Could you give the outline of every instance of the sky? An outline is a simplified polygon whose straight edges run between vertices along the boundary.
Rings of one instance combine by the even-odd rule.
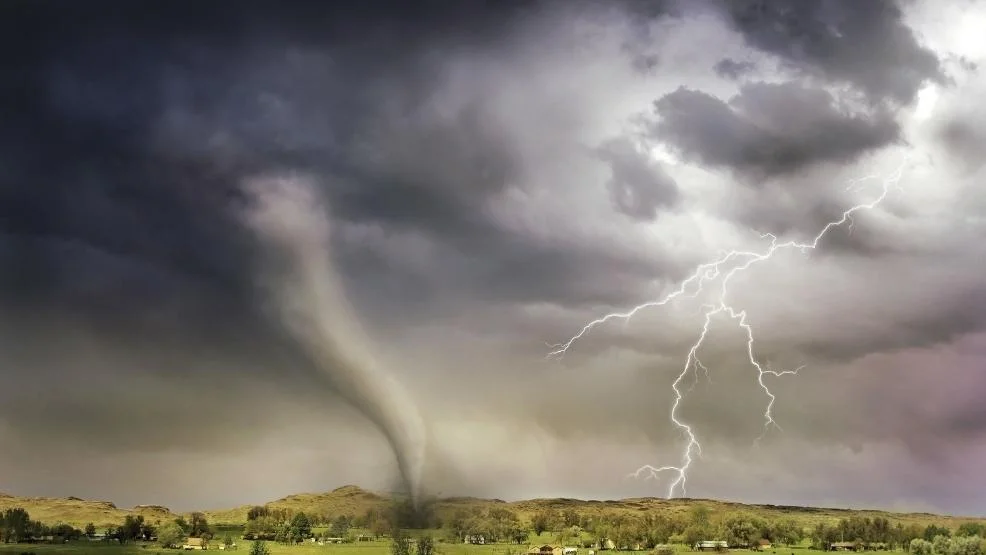
[[[767,395],[746,355],[746,333],[728,318],[715,318],[698,354],[707,372],[688,372],[678,413],[702,444],[687,473],[686,496],[764,503],[886,508],[986,515],[986,279],[985,107],[985,5],[969,0],[521,1],[360,2],[358,8],[302,2],[9,2],[0,4],[0,112],[0,492],[80,497],[185,510],[226,507],[351,484],[384,491],[396,487],[402,472],[391,444],[418,446],[424,492],[514,499],[547,496],[612,498],[667,495],[671,474],[652,481],[627,477],[641,465],[680,465],[687,438],[669,420],[677,378],[717,289],[595,327],[559,357],[546,356],[595,318],[665,296],[701,265],[733,249],[765,251],[770,239],[807,241],[851,206],[876,200],[888,175],[901,174],[882,202],[828,233],[813,251],[784,250],[729,281],[728,303],[748,316],[756,360],[776,371],[802,367],[797,376],[766,376],[778,428],[763,429]],[[278,184],[309,194],[281,205]]]

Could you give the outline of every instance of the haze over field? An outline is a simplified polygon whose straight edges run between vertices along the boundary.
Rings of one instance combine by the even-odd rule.
[[[986,5],[968,0],[809,0],[703,0],[362,2],[345,8],[306,2],[135,3],[104,0],[79,3],[1,2],[0,264],[0,492],[114,500],[120,507],[153,502],[176,510],[234,506],[355,483],[374,489],[395,488],[401,474],[391,443],[428,492],[516,499],[547,496],[614,498],[664,495],[668,483],[626,479],[637,466],[680,464],[683,437],[669,420],[674,381],[701,326],[701,298],[642,312],[630,322],[600,325],[557,360],[544,357],[594,318],[666,295],[695,268],[730,249],[765,249],[761,232],[806,241],[847,208],[879,195],[879,180],[848,186],[853,177],[891,174],[906,159],[900,183],[882,203],[828,236],[813,253],[786,252],[734,279],[730,299],[756,329],[758,358],[778,370],[805,365],[799,376],[764,380],[778,397],[772,413],[780,426],[759,442],[766,399],[745,356],[744,334],[717,320],[701,354],[710,379],[700,373],[680,410],[704,447],[689,475],[688,496],[774,504],[870,507],[986,515],[986,317],[984,168]],[[271,183],[307,187],[317,200],[260,225],[248,216],[259,198],[278,199]]]

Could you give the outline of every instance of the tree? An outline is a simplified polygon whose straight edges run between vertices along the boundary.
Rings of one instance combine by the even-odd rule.
[[[926,541],[933,542],[936,536],[943,536],[947,538],[950,537],[951,534],[949,529],[944,527],[938,526],[934,524],[930,524],[925,528],[922,536]]]
[[[165,548],[180,545],[185,536],[185,531],[176,521],[163,524],[158,531],[158,541],[161,546]]]
[[[68,540],[76,540],[83,535],[82,531],[76,529],[70,525],[62,523],[57,525],[50,530],[51,535]]]
[[[579,532],[577,531],[577,527],[564,527],[557,533],[556,538],[557,542],[563,545],[567,545],[580,536]]]
[[[981,536],[980,537],[986,536],[986,528],[983,524],[976,522],[967,522],[962,524],[956,529],[955,536],[959,537]]]
[[[223,541],[223,545],[225,549],[229,549],[233,545],[234,541],[232,536],[231,535],[227,533],[224,537]]]
[[[93,522],[89,522],[85,527],[84,533],[87,538],[93,538],[96,533],[96,528]]]
[[[401,529],[398,529],[394,531],[391,542],[390,548],[392,555],[416,555],[412,553],[411,542],[406,532]]]
[[[249,555],[270,555],[270,550],[264,542],[260,540],[256,540],[252,543]]]
[[[190,537],[198,537],[206,539],[211,539],[211,530],[204,514],[200,512],[193,512],[190,516],[189,529],[188,533]]]
[[[984,541],[977,535],[963,536],[952,539],[949,548],[948,555],[983,555]]]
[[[554,512],[546,509],[543,509],[534,514],[531,521],[532,527],[535,534],[539,535],[547,531],[554,529],[558,520]]]
[[[684,542],[688,545],[693,545],[698,542],[709,539],[709,531],[708,526],[703,526],[696,524],[692,524],[683,531],[683,536]]]
[[[775,523],[773,535],[773,540],[784,545],[795,545],[801,542],[803,538],[803,530],[796,520],[792,518],[787,518]]]
[[[121,543],[126,543],[137,539],[142,536],[142,528],[144,524],[144,517],[140,515],[136,517],[132,515],[127,515],[124,520],[123,524],[116,529],[116,539]]]
[[[155,536],[156,532],[156,527],[150,523],[144,522],[141,526],[140,534],[143,539],[148,541]]]
[[[569,528],[577,526],[580,524],[580,518],[577,512],[573,508],[569,508],[562,512],[561,518],[564,526]]]
[[[254,506],[248,510],[247,517],[248,521],[256,520],[257,518],[269,516],[271,511],[265,506]]]
[[[277,527],[274,536],[275,541],[279,543],[286,543],[289,539],[290,528],[287,523],[283,523]]]
[[[755,543],[763,537],[759,524],[752,520],[742,516],[734,516],[724,522],[725,539],[730,545],[747,546],[747,547],[755,545]]]
[[[298,512],[292,519],[290,525],[292,531],[297,536],[303,539],[311,536],[311,530],[312,526],[311,521],[307,515],[303,512]]]
[[[369,525],[370,533],[376,538],[378,538],[386,533],[391,528],[391,524],[387,520],[383,518],[378,518]]]
[[[701,527],[707,527],[710,523],[711,512],[709,508],[703,505],[696,505],[691,508],[689,512],[690,522],[693,525]]]
[[[912,555],[932,555],[933,551],[933,546],[930,542],[921,538],[916,538],[911,540],[909,546],[909,550]]]
[[[9,543],[16,543],[27,537],[31,524],[30,518],[28,512],[22,508],[12,508],[7,510],[3,513],[2,520],[2,531],[3,541]]]
[[[347,517],[340,515],[334,519],[330,527],[330,532],[336,537],[344,537],[348,533],[350,526],[350,522]]]
[[[415,555],[435,555],[435,548],[433,539],[429,534],[418,539],[415,551]],[[962,555],[979,555],[977,554],[959,554]]]
[[[190,533],[191,528],[190,524],[186,521],[184,517],[178,516],[180,517],[175,518],[173,522],[182,529],[182,534],[186,535]]]

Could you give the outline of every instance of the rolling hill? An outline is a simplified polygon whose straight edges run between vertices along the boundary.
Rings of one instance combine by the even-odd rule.
[[[886,518],[906,524],[916,523],[923,525],[933,523],[954,528],[963,522],[978,521],[986,523],[986,519],[919,513],[899,513],[877,510],[861,510],[748,504],[700,499],[685,499],[633,498],[606,501],[559,498],[553,499],[535,499],[511,502],[494,499],[482,499],[466,497],[435,499],[434,508],[438,516],[447,517],[459,509],[502,507],[515,511],[523,518],[529,518],[533,513],[546,508],[562,510],[571,508],[583,514],[624,513],[640,514],[651,513],[673,514],[686,512],[695,505],[707,506],[714,514],[731,513],[745,513],[769,519],[793,517],[807,527],[821,521],[833,521],[855,515]],[[24,507],[33,518],[49,524],[67,523],[81,528],[91,521],[100,529],[119,524],[127,514],[142,515],[151,523],[164,522],[180,515],[164,507],[144,505],[128,509],[118,508],[112,502],[84,500],[78,498],[18,497],[0,494],[0,510],[15,507]],[[385,510],[392,501],[391,496],[349,485],[328,492],[295,494],[267,503],[267,507],[327,515],[359,515],[371,508]],[[212,524],[235,525],[245,523],[249,505],[229,509],[202,511]]]

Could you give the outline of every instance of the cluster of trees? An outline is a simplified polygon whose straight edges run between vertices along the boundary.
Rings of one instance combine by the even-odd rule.
[[[836,525],[817,524],[812,530],[810,535],[812,546],[818,549],[827,549],[833,544],[839,542],[849,542],[861,546],[880,546],[892,549],[902,548],[910,551],[915,545],[919,551],[926,545],[931,545],[938,538],[950,538],[952,534],[951,529],[933,524],[922,526],[915,524],[905,526],[899,522],[892,524],[888,519],[880,517],[872,518],[855,516],[840,520]],[[981,523],[964,523],[955,530],[955,536],[960,538],[983,537],[986,530]],[[945,552],[936,551],[934,555],[946,555]]]
[[[403,500],[394,503],[385,510],[370,509],[360,516],[348,514],[335,515],[311,512],[296,512],[289,509],[277,509],[264,506],[255,506],[248,510],[244,538],[253,540],[295,543],[312,537],[329,538],[342,538],[346,541],[351,541],[351,529],[358,528],[377,538],[389,534],[398,529],[415,529],[436,528],[441,526],[441,522],[435,515],[432,505],[428,504],[416,509],[409,501]],[[312,529],[325,526],[326,530],[319,534],[313,534]]]
[[[954,538],[949,534],[947,529],[939,528],[937,532],[944,532],[933,536],[930,541],[925,537],[911,539],[908,549],[912,555],[986,555],[986,543],[984,526],[977,523],[969,523],[961,526],[957,529]]]
[[[517,512],[504,507],[460,509],[440,520],[430,503],[416,510],[407,502],[398,502],[385,509],[370,509],[360,516],[315,514],[258,506],[249,510],[243,538],[255,540],[250,551],[263,555],[267,549],[263,541],[292,543],[315,537],[353,539],[353,529],[378,537],[390,534],[392,555],[434,555],[434,539],[429,535],[413,541],[405,531],[411,529],[441,529],[446,540],[458,543],[467,538],[481,538],[483,543],[527,543],[531,534],[553,534],[558,544],[587,546],[611,540],[617,549],[639,548],[650,549],[670,544],[690,545],[703,540],[725,540],[731,546],[755,546],[762,539],[777,545],[811,544],[815,549],[829,550],[835,542],[850,543],[876,549],[903,549],[915,555],[986,555],[986,526],[980,523],[964,523],[953,530],[937,525],[906,525],[880,517],[851,516],[832,523],[821,523],[805,529],[795,518],[766,519],[744,512],[717,514],[699,504],[682,514],[579,512],[572,508],[545,508],[523,520]],[[105,538],[123,543],[156,540],[163,547],[180,546],[189,536],[212,540],[215,534],[203,513],[191,513],[189,517],[152,525],[141,516],[128,515],[120,525],[106,530]],[[25,509],[13,508],[0,513],[0,540],[7,543],[53,539],[57,541],[96,537],[96,528],[91,522],[82,531],[66,524],[51,526],[32,520]],[[228,533],[223,541],[228,547],[234,542]],[[326,528],[317,534],[315,528]]]
[[[434,539],[428,535],[423,536],[416,539],[411,539],[409,535],[401,529],[398,529],[393,532],[391,543],[391,555],[436,555]]]
[[[321,523],[320,519],[302,512],[296,513],[267,511],[262,507],[254,507],[248,515],[248,521],[244,531],[244,539],[271,540],[284,543],[295,543],[313,536],[312,531],[313,526]],[[331,529],[341,529],[344,536],[349,528],[349,520],[340,516],[341,521],[332,523]]]
[[[187,520],[183,517],[179,517],[160,526],[156,535],[158,543],[163,547],[180,546],[186,538],[202,538],[210,541],[214,536],[213,530],[204,514],[199,512],[192,512]],[[233,543],[231,538],[227,537],[227,544]]]
[[[724,539],[732,545],[750,545],[761,539],[771,539],[778,543],[795,544],[802,540],[802,530],[795,520],[788,519],[772,522],[750,516],[733,514],[714,519],[710,509],[697,505],[686,515],[603,513],[581,514],[571,508],[561,510],[545,509],[532,515],[529,523],[522,522],[516,513],[504,508],[459,510],[445,524],[444,528],[450,539],[460,540],[469,536],[482,536],[486,542],[527,542],[531,532],[538,535],[551,532],[559,543],[589,545],[607,540],[612,541],[618,549],[638,546],[649,549],[667,543],[690,544],[707,539]]]
[[[400,537],[401,530],[441,528],[445,541],[461,542],[465,538],[481,538],[484,543],[527,543],[531,534],[553,534],[557,543],[587,546],[607,540],[612,541],[617,549],[637,547],[648,549],[667,544],[692,544],[704,540],[724,540],[733,546],[754,546],[762,539],[777,545],[798,545],[808,540],[816,549],[829,549],[834,542],[855,542],[866,545],[908,549],[915,538],[932,542],[935,537],[948,534],[948,530],[934,525],[923,527],[890,522],[887,518],[850,517],[833,524],[822,524],[806,529],[794,518],[766,519],[747,513],[714,514],[708,507],[697,505],[685,514],[648,514],[580,512],[572,508],[545,508],[523,520],[517,512],[503,507],[461,509],[441,520],[428,502],[417,511],[406,502],[399,502],[386,509],[371,509],[359,516],[297,513],[257,506],[249,511],[244,538],[291,543],[314,537],[313,528],[328,526],[320,537],[347,538],[354,528],[377,537],[389,534],[394,538]],[[955,534],[966,537],[983,536],[982,525],[970,523],[960,527]],[[960,555],[936,552],[926,555]]]
[[[638,547],[649,549],[668,544],[692,545],[703,540],[723,540],[734,546],[756,546],[761,539],[776,545],[801,545],[807,540],[817,549],[829,550],[835,542],[849,542],[874,548],[917,550],[915,555],[985,555],[980,538],[986,537],[986,526],[979,523],[964,523],[955,530],[953,539],[949,529],[935,525],[906,525],[880,517],[851,516],[830,524],[822,523],[806,529],[795,518],[766,519],[747,513],[729,513],[716,515],[707,507],[697,505],[685,514],[580,513],[573,508],[557,509],[544,509],[533,514],[528,522],[523,522],[515,512],[505,508],[458,510],[441,525],[449,539],[457,542],[469,536],[482,536],[485,542],[503,543],[507,542],[526,543],[531,532],[535,534],[552,533],[559,544],[587,546],[607,540],[612,541],[617,549]]]
[[[66,540],[79,539],[82,535],[82,531],[66,524],[60,524],[53,526],[49,526],[37,521],[31,520],[29,513],[24,508],[10,508],[0,514],[0,540],[4,543],[17,543],[39,538],[51,537]]]
[[[492,508],[487,511],[483,511],[478,508],[470,511],[464,510],[457,510],[443,527],[449,538],[454,541],[459,541],[468,536],[482,536],[485,542],[500,543],[511,542],[520,544],[526,542],[529,536],[529,528],[519,517],[516,513],[504,508]]]

